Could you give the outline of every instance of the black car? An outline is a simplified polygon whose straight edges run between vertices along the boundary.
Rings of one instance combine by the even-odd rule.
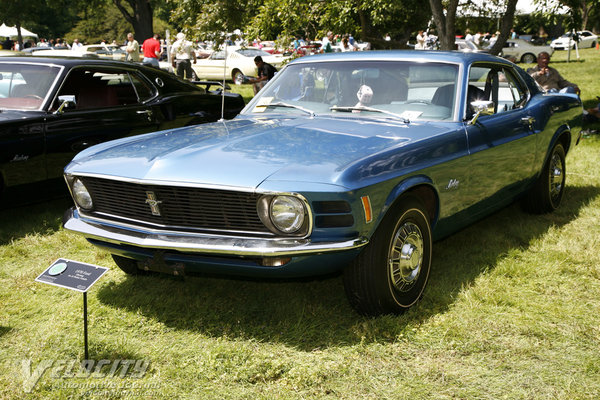
[[[63,169],[76,153],[94,144],[127,136],[214,121],[234,118],[244,106],[243,98],[239,94],[225,93],[222,117],[222,88],[210,91],[212,81],[200,86],[184,81],[165,71],[133,63],[94,59],[17,56],[0,57],[0,191],[62,177]]]

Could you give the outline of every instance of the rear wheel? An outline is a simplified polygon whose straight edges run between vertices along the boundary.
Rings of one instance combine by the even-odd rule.
[[[557,143],[552,150],[549,157],[544,166],[541,173],[536,182],[524,199],[524,207],[527,211],[538,214],[551,212],[558,208],[561,202],[564,193],[566,174],[565,152],[561,143]]]
[[[142,274],[146,271],[138,269],[138,263],[136,260],[116,255],[113,254],[112,257],[114,261],[121,270],[130,275],[137,275]]]
[[[344,272],[344,285],[349,302],[360,314],[372,316],[383,314],[401,314],[419,300],[426,286],[431,266],[432,235],[429,220],[422,203],[416,196],[408,195],[401,199],[387,215],[371,239],[371,241]]]
[[[535,62],[536,60],[535,54],[527,53],[521,57],[521,62],[524,63],[530,64]]]

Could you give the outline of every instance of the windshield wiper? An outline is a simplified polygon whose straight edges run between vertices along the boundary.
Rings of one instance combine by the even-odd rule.
[[[357,111],[361,111],[376,112],[381,113],[392,116],[395,118],[400,120],[409,125],[410,120],[396,113],[385,110],[369,107],[362,106],[358,106],[342,107],[334,106],[329,108],[332,111],[344,111],[349,112],[357,110]]]
[[[312,117],[316,116],[315,115],[314,111],[311,110],[300,106],[287,103],[280,102],[276,102],[276,103],[265,104],[261,104],[254,107],[277,107],[290,108],[297,109],[309,114]]]

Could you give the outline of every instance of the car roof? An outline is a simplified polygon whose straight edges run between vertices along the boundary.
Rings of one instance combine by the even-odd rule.
[[[441,62],[467,65],[477,61],[501,63],[511,65],[513,65],[505,59],[485,53],[467,53],[456,51],[400,50],[383,50],[379,51],[350,52],[336,53],[328,53],[302,57],[296,59],[289,64],[336,61],[414,61]]]
[[[143,67],[142,65],[130,62],[96,58],[57,56],[30,55],[26,54],[19,54],[12,56],[5,56],[0,58],[0,62],[36,63],[43,64],[53,64],[68,67],[73,67],[83,65],[109,65],[123,67]]]

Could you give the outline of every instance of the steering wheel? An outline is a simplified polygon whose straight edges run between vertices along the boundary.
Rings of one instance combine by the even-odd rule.
[[[32,98],[38,100],[43,100],[43,98],[37,95],[33,94],[29,94],[22,97],[27,98]]]

